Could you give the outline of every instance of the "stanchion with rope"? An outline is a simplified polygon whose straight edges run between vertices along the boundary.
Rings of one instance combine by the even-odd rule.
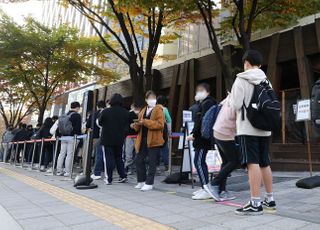
[[[52,175],[55,175],[56,171],[56,160],[58,151],[59,143],[60,139],[58,138],[56,138],[55,148],[54,153],[53,159],[52,170]]]
[[[17,161],[19,149],[19,144],[20,143],[16,142],[17,143],[14,156],[14,166],[18,165],[17,164]]]
[[[39,160],[38,170],[40,173],[41,169],[41,166],[43,154],[44,146],[44,138],[42,138],[41,141],[41,145],[40,149]]]
[[[25,167],[24,166],[24,161],[26,149],[26,143],[28,142],[24,141],[23,145],[23,149],[21,163],[21,168]]]
[[[93,92],[93,102],[92,109],[91,114],[92,112],[92,118],[90,122],[91,124],[91,129],[87,132],[87,136],[84,154],[83,157],[86,159],[82,159],[85,161],[84,175],[79,175],[75,178],[74,182],[74,186],[78,189],[93,189],[98,187],[97,185],[92,183],[93,179],[91,177],[91,155],[93,148],[93,134],[92,130],[94,127],[96,121],[95,118],[96,108],[97,96],[97,92],[95,89]]]
[[[172,172],[172,150],[173,149],[169,148],[169,156],[168,156],[169,158],[168,165],[169,163],[168,168],[169,174],[173,173]],[[172,140],[175,139],[179,139],[181,135],[182,137],[183,135],[183,133],[170,133],[172,134],[168,137]],[[128,135],[127,138],[129,138],[136,139],[137,137],[137,135]]]
[[[36,144],[37,146],[37,141],[35,140],[34,139],[33,144],[32,159],[31,158],[30,170],[34,170],[33,169],[34,160],[36,148],[37,147]]]
[[[6,164],[7,160],[8,152],[10,144],[11,143],[6,143],[6,148],[4,153],[3,162],[5,162]]]

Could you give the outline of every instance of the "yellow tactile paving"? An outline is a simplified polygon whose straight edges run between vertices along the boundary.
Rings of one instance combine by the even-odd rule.
[[[146,218],[116,208],[96,201],[86,197],[63,189],[24,175],[5,168],[0,168],[0,172],[12,177],[20,181],[41,191],[45,192],[58,199],[62,201],[72,205],[83,210],[124,229],[128,229],[132,230],[135,229],[148,230],[146,229],[155,230],[168,230],[174,228],[167,226]]]

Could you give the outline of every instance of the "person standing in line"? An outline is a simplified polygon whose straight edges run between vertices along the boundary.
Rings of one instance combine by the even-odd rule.
[[[94,124],[92,132],[93,132],[93,151],[92,156],[96,157],[95,158],[94,171],[92,175],[91,176],[92,179],[96,180],[101,179],[101,173],[103,170],[103,162],[102,149],[100,152],[100,136],[101,130],[99,126],[97,125],[96,121],[99,117],[104,109],[106,108],[106,102],[102,100],[97,102],[97,110],[94,115],[94,117],[91,113],[86,123],[86,127],[87,129],[91,129],[92,125],[92,119],[94,119]]]
[[[231,172],[236,169],[239,164],[239,156],[236,149],[235,137],[236,133],[236,114],[233,108],[230,103],[230,95],[225,100],[221,102],[222,106],[215,123],[214,128],[213,126],[215,142],[218,147],[223,163],[219,173],[214,179],[211,183],[212,189],[219,193],[220,199],[222,201],[232,200],[236,198],[226,189],[227,179]]]
[[[163,137],[163,133],[165,122],[164,112],[161,105],[157,105],[156,94],[152,91],[148,91],[145,98],[147,106],[143,108],[139,114],[138,119],[135,123],[131,125],[138,133],[138,136],[135,143],[135,149],[137,154],[136,158],[137,176],[138,184],[134,187],[143,191],[148,191],[153,189],[154,179],[156,172],[157,168],[158,158],[160,151],[163,146],[165,142]],[[147,169],[146,164],[148,164],[148,171]],[[146,158],[149,158],[147,163]]]
[[[195,98],[200,104],[200,111],[196,114],[194,126],[192,133],[187,139],[193,141],[193,146],[195,150],[194,162],[197,172],[199,176],[202,189],[196,192],[191,198],[195,200],[200,200],[212,198],[216,200],[216,201],[220,201],[219,194],[214,191],[209,183],[209,177],[208,168],[206,162],[206,156],[208,151],[211,147],[211,140],[206,139],[202,137],[201,132],[202,119],[207,111],[214,105],[216,105],[216,101],[210,96],[210,86],[206,83],[200,83],[196,89],[196,94]]]
[[[260,52],[253,50],[249,50],[243,55],[244,72],[238,74],[231,91],[231,103],[236,111],[237,118],[236,121],[238,140],[240,145],[241,159],[241,164],[248,169],[249,182],[251,195],[250,201],[244,206],[234,211],[239,215],[259,215],[263,214],[263,206],[267,210],[276,211],[276,206],[273,195],[272,180],[272,172],[270,167],[269,146],[271,132],[258,129],[253,127],[246,115],[246,110],[243,106],[249,107],[254,90],[254,86],[259,84],[267,79],[265,73],[260,69],[263,59]],[[260,196],[260,192],[261,181],[263,181],[266,192],[264,201],[262,203]]]
[[[135,103],[131,105],[131,109],[129,113],[129,130],[127,138],[126,136],[125,145],[125,167],[128,174],[132,174],[133,173],[134,163],[135,152],[134,147],[134,138],[128,136],[134,136],[138,134],[135,130],[131,128],[131,124],[135,123],[134,122],[134,120],[138,119],[138,114],[139,114],[141,110],[141,106],[137,103]]]
[[[13,140],[14,136],[13,131],[14,130],[12,125],[9,125],[2,137],[2,141],[3,155],[3,162],[7,162],[8,158],[9,156],[10,158],[11,145],[13,144],[8,144]]]
[[[122,156],[122,150],[125,139],[128,131],[129,123],[129,113],[126,109],[122,107],[123,101],[123,97],[119,94],[114,94],[110,100],[110,108],[103,110],[99,118],[99,125],[102,126],[101,143],[103,146],[105,154],[107,173],[107,178],[105,178],[105,182],[107,185],[111,185],[113,181],[113,171],[116,165],[118,173],[120,177],[117,183],[125,183],[127,180],[127,176],[125,172],[124,163]]]
[[[167,100],[165,96],[158,96],[157,100],[157,104],[161,106],[162,106],[164,112],[165,120],[166,124],[164,132],[166,132],[165,143],[160,152],[160,158],[159,163],[162,161],[164,163],[165,171],[168,171],[169,167],[168,168],[169,162],[169,152],[171,148],[170,147],[170,141],[171,139],[169,137],[171,134],[172,121],[168,108],[166,107],[167,103]]]
[[[43,171],[47,168],[49,164],[52,160],[53,156],[53,143],[51,142],[44,142],[43,151],[44,151],[41,164],[40,170]],[[39,130],[38,132],[38,136],[41,140],[43,138],[46,139],[51,138],[52,136],[50,132],[50,130],[54,123],[50,117],[49,117],[47,118],[46,118],[42,126]]]
[[[16,132],[14,136],[13,141],[23,141],[30,140],[30,133],[28,129],[27,130],[27,125],[23,123],[20,124],[20,129]],[[16,159],[19,164],[20,161],[20,154],[23,150],[23,148],[24,144],[18,144],[18,150],[17,154]],[[14,151],[14,155],[15,157],[15,153]]]
[[[80,102],[72,102],[70,111],[65,115],[60,117],[58,121],[58,132],[61,136],[61,145],[60,152],[58,157],[57,166],[57,175],[62,176],[69,177],[71,172],[72,167],[72,159],[74,156],[74,135],[81,135],[81,130],[82,126],[81,115],[79,114],[80,108]],[[63,164],[65,164],[65,169],[63,172]]]

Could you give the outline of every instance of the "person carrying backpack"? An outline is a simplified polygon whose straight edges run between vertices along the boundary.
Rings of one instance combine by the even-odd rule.
[[[58,124],[58,131],[61,136],[61,147],[57,163],[57,175],[62,176],[69,177],[71,172],[72,164],[71,166],[73,155],[74,135],[81,135],[81,126],[82,128],[81,119],[81,115],[79,114],[80,106],[80,102],[72,102],[70,111],[65,115],[59,117]],[[65,162],[65,168],[63,172],[63,165]]]
[[[188,137],[188,140],[193,140],[193,145],[195,149],[194,164],[196,168],[197,172],[199,176],[202,189],[196,192],[192,198],[192,199],[197,200],[201,200],[205,199],[214,198],[215,200],[219,200],[219,194],[214,192],[211,187],[209,183],[209,177],[208,168],[206,162],[206,156],[208,151],[211,147],[211,140],[203,137],[201,132],[202,122],[203,118],[208,110],[214,105],[216,105],[216,101],[210,96],[210,86],[206,83],[200,83],[196,89],[196,94],[195,98],[199,101],[200,105],[200,111],[196,115],[195,121],[194,128],[192,132],[192,135]]]
[[[273,91],[270,84],[267,82],[267,78],[264,72],[260,69],[262,62],[262,56],[259,51],[249,50],[243,55],[244,68],[244,72],[238,74],[231,91],[231,103],[236,112],[236,125],[238,140],[240,146],[241,160],[241,165],[247,167],[248,172],[251,196],[251,200],[244,206],[234,212],[239,215],[259,215],[263,214],[263,209],[275,211],[276,207],[273,195],[272,180],[272,172],[270,166],[269,149],[269,145],[271,133],[271,126],[276,125],[278,121],[275,119],[272,125],[265,117],[269,113],[268,118],[272,117],[275,112],[280,119],[280,112],[278,109],[277,101],[272,99]],[[261,181],[263,181],[266,192],[264,201],[262,202],[260,196],[260,192]],[[274,109],[270,103],[275,101]],[[269,107],[263,107],[268,103]]]
[[[235,138],[236,132],[236,115],[235,111],[231,105],[230,101],[230,97],[228,94],[227,98],[220,103],[222,106],[215,123],[213,127],[215,143],[218,148],[223,164],[222,162],[221,168],[218,175],[214,179],[211,183],[212,189],[216,190],[219,194],[220,200],[224,201],[236,199],[230,192],[226,190],[226,185],[228,177],[232,171],[236,169],[239,164],[239,157],[236,148]]]

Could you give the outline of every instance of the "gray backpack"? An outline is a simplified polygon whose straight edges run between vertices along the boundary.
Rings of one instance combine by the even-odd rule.
[[[59,117],[58,124],[58,128],[59,132],[62,136],[67,135],[71,135],[73,130],[72,122],[70,120],[71,116],[75,113],[74,112],[67,115],[63,115]]]

